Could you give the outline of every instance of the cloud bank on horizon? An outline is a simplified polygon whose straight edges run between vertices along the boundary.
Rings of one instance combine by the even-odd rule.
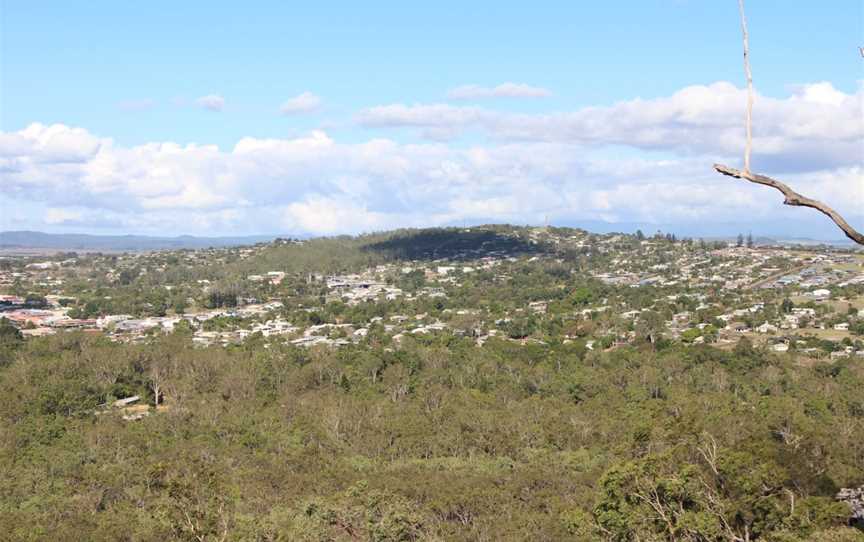
[[[5,209],[2,228],[151,233],[284,233],[322,235],[386,229],[485,222],[538,223],[548,218],[553,224],[589,220],[674,224],[784,220],[787,215],[776,192],[718,176],[710,167],[716,161],[738,165],[743,147],[743,90],[727,82],[688,86],[662,98],[633,100],[554,113],[522,113],[454,103],[388,104],[358,110],[348,122],[377,134],[360,141],[338,141],[321,129],[290,138],[243,137],[229,150],[210,144],[179,144],[169,140],[122,147],[107,134],[94,134],[84,126],[33,123],[18,131],[0,132],[0,205]],[[754,170],[782,178],[804,194],[822,200],[854,219],[864,215],[864,87],[851,94],[836,89],[830,82],[799,85],[785,98],[757,96],[754,123]],[[489,87],[470,85],[453,88],[446,96],[453,101],[478,101],[497,98],[545,98],[553,92],[526,84],[507,83]],[[287,116],[316,111],[322,106],[321,98],[308,90],[284,102],[279,111]],[[195,104],[209,111],[222,111],[227,99],[213,93],[198,99]],[[146,108],[153,105],[142,100],[128,107]]]

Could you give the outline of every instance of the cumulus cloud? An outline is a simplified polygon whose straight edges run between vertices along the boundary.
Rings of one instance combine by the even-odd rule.
[[[312,112],[320,108],[322,104],[322,99],[318,96],[308,91],[306,91],[292,98],[283,103],[280,107],[280,112],[284,115],[298,114]]]
[[[564,142],[594,145],[624,145],[646,150],[672,151],[684,154],[739,154],[743,149],[743,107],[746,92],[725,81],[712,84],[686,87],[670,96],[650,100],[636,99],[601,107],[590,107],[568,112],[537,114],[506,113],[477,107],[462,107],[443,104],[413,105],[394,104],[369,108],[360,112],[356,120],[365,127],[414,127],[424,135],[442,133],[452,139],[468,128],[481,130],[493,139],[506,140]],[[757,96],[754,111],[754,152],[761,156],[768,167],[794,169],[824,167],[839,162],[849,165],[861,161],[861,141],[864,136],[864,90],[850,95],[835,89],[829,82],[798,86],[792,95],[783,99]]]
[[[447,94],[447,97],[452,100],[477,100],[495,98],[542,98],[551,96],[551,92],[544,88],[532,86],[522,83],[517,83],[507,82],[493,87],[485,87],[477,85],[463,85],[450,90]]]
[[[290,203],[284,207],[282,225],[288,231],[299,231],[314,232],[318,234],[334,234],[346,231],[376,231],[384,229],[395,224],[393,218],[386,213],[371,211],[364,205],[341,198],[335,198],[316,195],[299,202]]]
[[[453,105],[385,106],[364,111],[358,119],[368,126],[399,126],[442,132],[435,142],[401,143],[384,137],[346,144],[319,130],[294,138],[242,138],[231,148],[159,141],[128,147],[75,126],[33,124],[17,132],[0,133],[0,200],[34,210],[31,228],[43,224],[101,227],[129,231],[208,233],[218,232],[320,234],[351,233],[405,226],[423,226],[486,222],[540,223],[546,215],[555,223],[595,220],[674,224],[771,220],[788,217],[777,192],[714,174],[710,164],[717,159],[735,165],[740,157],[741,91],[728,84],[686,88],[664,99],[632,101],[556,115],[515,115]],[[855,222],[864,208],[864,165],[861,161],[861,94],[849,95],[824,84],[802,86],[786,99],[760,98],[756,106],[758,171],[778,176],[804,194],[828,202]],[[490,142],[454,145],[441,142],[454,129],[478,128],[489,132]],[[793,219],[808,217],[806,210],[794,210]]]
[[[17,157],[24,157],[29,161],[44,164],[57,164],[86,162],[94,156],[102,145],[106,144],[109,140],[98,138],[81,128],[72,128],[59,124],[48,126],[38,123],[33,123],[21,131],[12,133],[0,132],[0,166],[14,168],[15,162],[11,160]]]
[[[209,111],[218,112],[222,111],[225,105],[225,100],[222,96],[215,94],[209,94],[196,99],[196,104],[201,107]]]

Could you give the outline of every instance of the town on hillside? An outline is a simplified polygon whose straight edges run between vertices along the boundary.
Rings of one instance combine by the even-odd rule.
[[[246,247],[114,253],[64,253],[0,257],[0,318],[28,339],[72,331],[102,336],[116,342],[144,343],[160,333],[186,334],[198,347],[227,347],[254,340],[265,349],[278,342],[304,347],[336,347],[373,342],[397,349],[404,341],[442,335],[462,336],[481,346],[491,338],[522,344],[564,343],[592,350],[607,350],[642,342],[711,343],[723,349],[746,337],[752,344],[806,363],[850,357],[864,359],[864,252],[827,246],[805,247],[755,243],[751,236],[725,241],[679,239],[672,235],[593,234],[578,229],[491,226],[410,231],[301,241],[286,239]]]

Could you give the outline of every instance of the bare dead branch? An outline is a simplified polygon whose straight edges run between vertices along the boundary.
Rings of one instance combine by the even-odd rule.
[[[864,245],[864,234],[857,231],[839,214],[828,206],[820,202],[804,196],[796,192],[786,184],[766,176],[752,173],[748,171],[742,171],[723,165],[715,164],[714,169],[721,174],[746,180],[755,183],[775,188],[785,196],[784,205],[809,207],[815,209],[829,217],[844,233],[848,238],[860,245]]]
[[[754,98],[752,75],[749,58],[749,40],[743,0],[738,0],[743,42],[743,53],[744,67],[747,85],[747,102],[745,116],[745,137],[744,167],[743,172],[725,165],[715,164],[714,169],[720,173],[729,176],[772,187],[780,191],[785,197],[784,204],[792,206],[801,206],[810,207],[821,212],[830,218],[844,233],[848,238],[859,244],[864,245],[864,236],[849,225],[844,218],[831,208],[820,202],[806,197],[792,190],[788,185],[766,176],[751,173],[752,131],[752,113]],[[860,50],[864,57],[864,49]]]
[[[718,460],[719,456],[718,447],[715,439],[710,434],[706,433],[705,434],[710,442],[707,442],[702,446],[697,447],[698,452],[702,455],[708,465],[711,469],[715,476],[719,477],[720,475],[718,467]]]

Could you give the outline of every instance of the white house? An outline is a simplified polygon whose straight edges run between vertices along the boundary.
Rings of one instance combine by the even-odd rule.
[[[823,299],[830,298],[831,292],[827,289],[817,289],[809,292],[806,294],[818,299]]]
[[[760,333],[774,333],[779,329],[774,325],[766,322],[756,328],[756,331]]]

